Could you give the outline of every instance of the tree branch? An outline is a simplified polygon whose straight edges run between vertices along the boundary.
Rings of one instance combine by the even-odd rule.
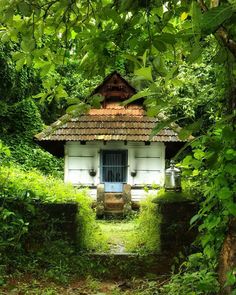
[[[235,58],[236,58],[236,41],[235,41],[232,39],[230,37],[226,29],[222,26],[220,26],[217,30],[214,35],[218,38],[223,42],[224,46],[228,48]],[[205,3],[204,0],[197,0],[203,12],[209,11],[208,10],[208,8]],[[219,1],[214,1],[214,6],[215,8],[217,3],[219,6]]]

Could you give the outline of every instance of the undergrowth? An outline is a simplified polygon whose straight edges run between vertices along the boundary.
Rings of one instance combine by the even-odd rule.
[[[160,228],[161,216],[158,210],[158,206],[153,202],[154,195],[148,194],[145,200],[140,202],[140,210],[139,214],[135,218],[135,233],[127,244],[126,248],[128,252],[137,252],[140,254],[158,253],[160,250]]]
[[[85,250],[95,251],[98,246],[98,241],[102,238],[102,234],[95,220],[95,213],[91,207],[91,200],[85,190],[80,190],[75,188],[70,184],[64,184],[62,180],[50,176],[46,176],[36,170],[28,171],[24,171],[18,166],[9,162],[10,154],[9,149],[0,143],[0,160],[2,165],[0,167],[0,226],[1,230],[0,235],[0,284],[4,282],[4,276],[10,272],[18,270],[25,271],[36,271],[40,264],[39,270],[43,268],[49,277],[51,273],[55,278],[55,273],[63,274],[63,277],[69,276],[72,263],[70,257],[78,255],[78,251]],[[34,204],[43,203],[58,203],[74,202],[78,203],[77,223],[78,225],[77,241],[76,245],[64,245],[67,242],[59,239],[57,244],[52,238],[54,233],[48,232],[44,233],[44,237],[40,236],[39,239],[45,239],[41,249],[27,249],[26,244],[27,238],[29,234],[29,229],[34,231],[34,225],[37,208]],[[38,235],[43,235],[39,231]],[[46,263],[48,267],[44,267]]]

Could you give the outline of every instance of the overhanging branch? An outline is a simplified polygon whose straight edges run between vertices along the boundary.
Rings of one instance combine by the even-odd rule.
[[[234,56],[236,59],[236,42],[232,39],[230,37],[226,29],[222,26],[220,26],[217,30],[214,35],[218,38],[223,42],[224,46],[226,46]],[[204,1],[205,0],[197,0],[203,12],[209,11],[208,10],[208,8]],[[216,4],[216,2],[219,6],[219,1],[216,1],[214,4],[214,8]]]

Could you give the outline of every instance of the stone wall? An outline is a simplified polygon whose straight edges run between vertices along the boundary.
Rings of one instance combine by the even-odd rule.
[[[190,221],[193,216],[197,213],[198,209],[197,204],[193,202],[188,200],[175,201],[163,200],[155,200],[158,205],[158,210],[161,215],[160,233],[161,249],[161,253],[170,255],[172,257],[177,255],[179,251],[185,251],[185,248],[189,248],[196,237],[197,233],[197,229],[190,229]]]
[[[19,218],[20,218],[26,223],[28,223],[28,229],[26,233],[20,237],[20,241],[23,247],[27,250],[38,248],[46,242],[60,239],[67,240],[74,243],[77,241],[77,221],[78,203],[43,203],[39,201],[26,201],[15,198],[4,198],[4,207],[15,214]]]
[[[78,203],[39,203],[35,205],[36,213],[33,217],[30,224],[29,229],[29,233],[32,237],[39,232],[42,231],[46,234],[51,235],[51,239],[56,239],[60,238],[72,241],[72,242],[76,242],[77,238],[77,219],[76,217],[78,209]]]

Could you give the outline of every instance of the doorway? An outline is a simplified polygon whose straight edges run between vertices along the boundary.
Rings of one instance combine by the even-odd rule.
[[[101,182],[105,184],[105,192],[122,192],[123,190],[123,184],[127,182],[127,171],[128,155],[127,150],[102,150],[101,155]]]

